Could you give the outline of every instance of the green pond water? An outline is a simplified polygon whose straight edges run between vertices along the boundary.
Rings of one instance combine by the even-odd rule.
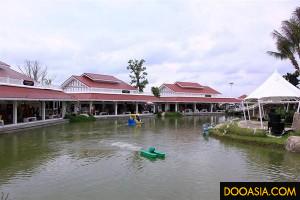
[[[202,137],[202,124],[209,122],[218,123],[224,121],[226,117],[185,117],[180,119],[161,119],[151,118],[143,119],[145,123],[140,127],[128,127],[125,120],[108,120],[76,124],[66,124],[43,128],[34,129],[0,136],[0,192],[9,193],[9,199],[24,200],[122,200],[194,200],[205,199],[210,200],[219,199],[219,181],[300,181],[300,155],[270,148],[264,148],[227,141],[222,141],[212,138]],[[167,153],[167,157],[163,160],[152,161],[142,157],[138,153],[138,149],[154,146],[159,150]]]

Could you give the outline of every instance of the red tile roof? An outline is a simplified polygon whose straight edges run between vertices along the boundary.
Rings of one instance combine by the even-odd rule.
[[[96,74],[90,73],[85,73],[81,76],[83,76],[87,77],[93,81],[98,82],[104,82],[115,83],[119,83],[122,81],[118,79],[113,76],[109,75]]]
[[[11,67],[7,64],[0,61],[0,77],[9,77],[9,78],[22,80],[33,81],[31,78],[10,68]]]
[[[219,92],[207,86],[201,86],[201,85],[196,83],[182,82],[177,82],[174,84],[162,84],[171,90],[175,92],[186,93],[192,93],[209,94],[220,94]],[[195,87],[190,87],[192,86],[194,86]],[[188,85],[189,87],[187,87]]]
[[[177,102],[196,103],[240,103],[241,101],[240,99],[232,98],[217,98],[199,97],[160,97],[159,100],[163,102]]]
[[[179,102],[194,103],[192,102],[199,103],[238,103],[242,101],[240,99],[232,98],[216,98],[194,97],[162,97],[158,98],[153,96],[147,95],[140,95],[118,94],[112,94],[90,93],[77,93],[67,94],[61,91],[46,89],[24,87],[6,86],[0,85],[0,99],[11,100],[69,100],[78,101],[76,100],[85,101],[114,101],[149,102]]]
[[[13,100],[74,100],[73,97],[61,91],[48,89],[43,89],[26,87],[22,87],[8,86],[0,85],[0,99]]]
[[[204,87],[198,83],[190,82],[175,82],[175,84],[183,88],[195,88],[198,89],[196,88],[200,89],[198,88],[202,89]]]
[[[113,82],[115,83],[109,82],[97,82],[90,79],[85,76],[72,76],[84,84],[89,87],[101,88],[114,89],[131,90],[137,90],[136,88],[120,80],[115,78],[115,79],[119,81],[120,82]]]
[[[89,100],[96,101],[130,101],[149,102],[158,101],[158,98],[148,95],[137,95],[119,94],[111,94],[93,93],[72,93],[72,96],[77,99],[83,101]]]

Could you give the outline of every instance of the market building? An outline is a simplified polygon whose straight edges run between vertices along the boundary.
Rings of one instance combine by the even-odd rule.
[[[227,105],[240,103],[242,99],[222,97],[218,91],[208,86],[201,85],[193,82],[176,82],[173,84],[163,84],[159,87],[160,93],[160,97],[156,97],[149,93],[140,93],[138,89],[119,79],[111,75],[107,75],[88,73],[84,73],[79,76],[74,75],[69,78],[60,86],[49,86],[41,85],[25,75],[14,70],[6,63],[0,62],[0,128],[7,125],[11,125],[42,122],[57,119],[63,119],[66,113],[75,114],[86,114],[93,115],[99,118],[110,116],[126,116],[129,114],[137,113],[147,115],[152,115],[153,113],[171,111],[197,115],[199,113],[205,114],[212,113],[223,113]]]
[[[63,118],[66,112],[66,102],[73,101],[73,97],[65,93],[59,88],[52,88],[40,85],[30,78],[20,73],[15,71],[6,63],[0,62],[0,126],[14,124],[30,122],[43,121],[50,119],[56,119]]]
[[[221,97],[221,93],[214,89],[208,86],[200,85],[199,83],[191,82],[176,82],[172,84],[163,83],[159,88],[160,92],[160,98],[158,104],[158,109],[162,111],[168,111],[190,113],[207,113],[224,112],[226,108],[229,104],[233,104],[240,103],[241,100],[234,98],[225,97]]]
[[[64,92],[72,96],[78,101],[72,105],[73,112],[77,112],[95,115],[95,116],[108,115],[123,115],[135,113],[140,113],[147,114],[155,112],[155,107],[154,103],[158,100],[153,95],[141,93],[134,87],[113,76],[107,75],[87,73],[84,73],[80,76],[72,76],[68,79],[62,84],[62,88]]]

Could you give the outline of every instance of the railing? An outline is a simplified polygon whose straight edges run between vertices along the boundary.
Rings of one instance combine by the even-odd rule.
[[[58,85],[44,85],[34,82],[34,86],[28,86],[23,84],[23,80],[19,79],[15,79],[8,77],[0,77],[0,84],[7,85],[16,85],[26,87],[38,88],[47,89],[61,90],[61,87]]]
[[[121,92],[124,90],[120,89],[115,89],[101,88],[97,88],[77,87],[69,87],[63,90],[68,93],[101,93],[118,94],[146,94],[144,93],[140,93],[136,90],[129,90],[130,93],[125,93]]]
[[[244,107],[240,105],[239,107],[232,109],[237,112],[241,112],[245,110],[246,111],[249,109],[250,110],[256,109],[258,106],[258,104],[256,103],[252,105],[249,105],[247,110],[247,106],[245,104]]]
[[[39,84],[35,84],[35,87],[46,89],[61,90],[62,90],[61,86],[59,85],[47,85]]]
[[[0,77],[0,83],[2,84],[6,84],[11,85],[9,84],[18,85],[23,85],[23,80],[18,79],[14,79],[7,77]]]

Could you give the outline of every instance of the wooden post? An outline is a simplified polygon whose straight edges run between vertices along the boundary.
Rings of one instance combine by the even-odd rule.
[[[93,112],[93,102],[91,100],[89,103],[89,112],[92,116],[93,115],[92,110]]]
[[[175,112],[178,112],[178,103],[176,101],[175,106]]]
[[[249,122],[251,120],[250,115],[249,107],[248,106],[248,102],[246,102],[247,112],[248,112],[248,116]]]
[[[244,120],[247,121],[245,110],[244,101],[242,101],[241,105],[243,110]]]
[[[196,112],[196,103],[194,103],[193,106],[193,112]]]
[[[259,111],[260,119],[261,128],[263,129],[262,115],[262,111],[261,107],[260,100],[258,100]]]
[[[135,114],[138,114],[139,110],[139,105],[136,101],[136,105]]]
[[[45,101],[42,101],[42,113],[41,111],[42,116],[42,120],[45,120],[45,114],[46,116],[45,109],[46,105],[45,107]]]
[[[118,104],[119,103],[115,102],[115,115],[118,115]]]
[[[13,124],[17,124],[18,122],[17,123],[18,111],[17,113],[18,102],[17,101],[13,101]]]
[[[66,102],[62,102],[62,118],[64,118],[66,114]]]
[[[168,112],[169,110],[169,104],[167,102],[165,105],[165,112]]]

